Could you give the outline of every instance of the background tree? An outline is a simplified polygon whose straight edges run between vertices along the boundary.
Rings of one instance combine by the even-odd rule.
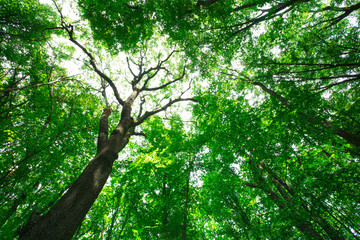
[[[341,207],[346,206],[354,211],[358,207],[356,188],[348,189],[352,199],[348,199],[349,194],[342,192],[349,186],[355,187],[355,182],[358,177],[353,171],[356,159],[346,149],[346,144],[341,148],[333,144],[332,131],[325,132],[324,138],[320,144],[318,139],[310,138],[291,124],[286,114],[269,118],[268,105],[267,101],[256,104],[252,106],[241,96],[233,95],[230,89],[235,93],[240,93],[240,85],[225,83],[220,80],[218,84],[214,82],[208,91],[204,91],[202,99],[196,109],[199,124],[199,130],[208,150],[204,167],[207,173],[202,191],[205,191],[204,198],[204,209],[208,209],[213,220],[220,227],[219,231],[232,236],[241,236],[245,239],[288,237],[296,239],[300,237],[326,239],[345,239],[349,237],[356,237],[353,230],[358,228],[358,217],[353,215]],[[353,225],[349,225],[336,217],[351,214],[347,218],[353,220]],[[353,176],[344,181],[342,173]],[[271,223],[271,236],[267,229]],[[298,115],[294,112],[289,119]],[[304,126],[295,125],[300,129]],[[327,141],[323,140],[328,136]]]

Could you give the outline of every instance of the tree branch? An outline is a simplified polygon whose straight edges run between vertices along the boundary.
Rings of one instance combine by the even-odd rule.
[[[287,107],[294,107],[294,105],[290,104],[286,99],[274,91],[271,90],[266,87],[261,83],[252,81],[251,79],[245,76],[239,76],[238,78],[244,77],[246,81],[251,83],[253,85],[261,87],[262,90],[268,93],[272,96],[278,99],[281,103],[283,105]],[[349,143],[357,147],[360,147],[360,137],[351,133],[350,133],[345,130],[341,128],[334,129],[334,134],[344,139]],[[312,117],[310,117],[306,114],[301,112],[297,112],[298,117],[299,116],[306,117],[307,121],[311,121],[315,120],[319,123],[325,128],[333,127],[332,126],[332,124],[328,122],[319,120],[319,119]],[[231,74],[226,74],[231,76],[233,75]]]
[[[144,87],[140,90],[145,91],[154,91],[162,89],[178,81],[179,81],[184,78],[184,77],[186,73],[186,67],[184,66],[183,72],[181,76],[180,77],[173,80],[167,83],[157,87],[153,88],[144,88]],[[144,86],[146,86],[145,84]]]
[[[137,126],[144,122],[147,119],[151,116],[152,116],[160,112],[165,110],[174,104],[178,102],[185,101],[189,101],[198,102],[196,99],[192,98],[178,98],[174,100],[170,100],[169,103],[168,103],[162,107],[157,108],[152,111],[149,112],[147,111],[137,120],[134,122],[135,126]]]
[[[285,100],[285,98],[268,88],[266,86],[259,82],[253,82],[250,84],[257,86],[258,86],[264,91],[268,93],[272,96],[278,99],[283,105],[288,106],[291,104]]]
[[[256,188],[261,189],[268,194],[269,194],[270,198],[275,201],[278,199],[281,199],[276,193],[270,190],[268,190],[262,186],[257,185],[257,184],[245,182],[245,186],[248,186],[252,188]]]
[[[249,4],[244,4],[246,5],[239,6],[233,9],[233,12],[239,11],[244,9],[253,7],[257,5],[259,3],[251,3]]]
[[[347,79],[339,82],[338,82],[325,86],[323,86],[319,89],[323,89],[321,90],[323,91],[335,86],[340,85],[344,83],[353,81],[358,80],[360,79],[360,75],[349,75],[354,78]],[[339,78],[341,77],[340,75]]]
[[[130,66],[129,59],[130,58],[126,57],[126,61],[127,61],[128,68],[135,79],[137,77],[132,70]]]
[[[310,0],[291,0],[291,1],[284,3],[279,4],[270,9],[266,10],[260,10],[263,12],[256,17],[246,22],[241,23],[233,26],[231,27],[242,27],[231,34],[230,38],[248,29],[257,24],[267,20],[272,19],[285,13],[291,10],[294,5],[298,2],[307,2]],[[252,4],[247,5],[243,8],[251,7],[254,5]],[[264,15],[263,14],[264,12],[268,12]],[[241,6],[240,9],[242,9]]]
[[[141,136],[146,137],[145,133],[140,132],[138,133],[139,132],[135,132],[131,135],[136,136]]]
[[[4,89],[0,89],[0,92],[4,93],[9,92],[20,90],[25,90],[23,89],[38,87],[46,85],[51,85],[55,83],[65,81],[70,81],[75,79],[63,77],[58,80],[52,81],[53,82],[41,83],[32,85],[21,87],[17,87]]]
[[[90,63],[96,73],[106,81],[107,81],[113,90],[115,96],[117,100],[122,106],[124,105],[124,101],[122,100],[116,87],[113,81],[106,75],[101,71],[98,68],[96,64],[95,59],[91,53],[77,41],[74,39],[73,35],[73,31],[74,29],[72,25],[67,25],[69,26],[64,26],[64,29],[68,32],[70,39],[71,43],[72,42],[80,48],[90,59]]]
[[[127,59],[128,67],[134,77],[134,80],[131,82],[133,90],[135,89],[137,84],[142,80],[144,76],[152,72],[153,71],[155,71],[155,73],[147,78],[144,82],[144,83],[140,89],[143,90],[151,79],[157,75],[160,70],[166,70],[166,68],[162,67],[163,64],[169,60],[172,55],[176,52],[178,52],[177,50],[173,50],[164,60],[158,62],[158,63],[155,67],[151,67],[147,70],[143,70],[142,68],[143,64],[143,57],[141,57],[141,61],[139,65],[135,63],[130,59],[133,63],[139,66],[139,74],[137,75],[134,73],[130,67],[129,59]]]
[[[154,70],[156,70],[156,72],[145,80],[143,86],[141,87],[141,91],[143,91],[150,80],[156,76],[160,70],[164,70],[166,68],[159,67],[159,66],[155,68],[151,68],[151,69],[152,70],[147,72],[149,73]],[[141,80],[140,78],[139,80]]]
[[[340,8],[335,10],[330,8],[325,8],[324,10],[342,11],[343,13],[340,15],[332,19],[323,21],[322,23],[326,22],[330,22],[330,25],[326,27],[328,27],[332,26],[336,24],[347,17],[348,16],[353,12],[359,9],[360,9],[360,3],[358,3],[351,6],[344,8]]]
[[[140,109],[139,108],[138,118],[140,118],[143,110],[143,105],[145,104],[146,100],[145,101],[145,96],[141,96]]]

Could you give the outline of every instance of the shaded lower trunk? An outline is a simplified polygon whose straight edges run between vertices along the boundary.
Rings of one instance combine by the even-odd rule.
[[[54,206],[45,214],[38,217],[35,210],[25,227],[19,231],[19,240],[36,240],[40,239],[45,240],[70,240],[80,226],[87,213],[99,195],[111,172],[114,161],[118,158],[118,154],[127,144],[133,131],[130,127],[133,122],[128,119],[123,119],[112,134],[104,147],[100,152],[88,165],[82,173]]]
[[[101,191],[112,169],[113,162],[116,158],[116,156],[108,156],[104,153],[94,158],[80,176],[63,196],[47,213],[40,217],[36,217],[36,212],[29,220],[27,225],[21,231],[19,239],[47,239],[51,240],[62,239],[71,239],[77,229],[81,224],[87,213]]]

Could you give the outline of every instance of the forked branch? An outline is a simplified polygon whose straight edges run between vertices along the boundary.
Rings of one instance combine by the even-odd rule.
[[[147,111],[137,120],[133,123],[137,126],[144,122],[147,119],[151,116],[152,116],[162,111],[164,111],[168,108],[174,104],[178,102],[187,101],[198,102],[196,99],[192,98],[176,98],[178,99],[171,100],[165,105],[161,107],[155,109],[149,112]]]
[[[122,100],[116,87],[113,81],[105,74],[101,71],[99,69],[96,64],[94,56],[83,46],[76,40],[75,40],[73,35],[74,29],[75,28],[71,25],[63,26],[63,27],[67,32],[69,36],[71,42],[72,42],[80,48],[90,59],[90,63],[95,72],[108,83],[113,90],[115,97],[119,103],[123,106],[124,105],[124,101]]]
[[[151,88],[147,88],[145,87],[146,85],[140,90],[147,91],[154,91],[162,89],[170,85],[183,79],[186,73],[186,67],[184,66],[183,72],[181,76],[169,82],[167,82],[167,83],[157,87]]]

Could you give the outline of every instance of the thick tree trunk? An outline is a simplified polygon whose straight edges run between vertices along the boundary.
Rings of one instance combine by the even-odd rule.
[[[104,108],[100,120],[99,132],[98,136],[97,147],[97,155],[104,149],[108,140],[108,130],[109,126],[108,121],[108,117],[109,117],[111,113],[111,109],[109,108]]]
[[[87,213],[95,201],[110,174],[115,156],[110,156],[107,154],[101,154],[93,159],[80,176],[58,202],[44,215],[40,217],[31,217],[28,223],[21,233],[19,239],[50,239],[54,240],[59,239],[71,239],[77,229],[81,224]]]
[[[116,160],[120,151],[126,146],[133,131],[132,125],[133,121],[130,116],[131,110],[131,106],[127,107],[125,105],[120,122],[109,138],[102,150],[100,148],[97,156],[91,161],[79,177],[53,207],[45,214],[39,217],[36,216],[36,210],[31,216],[26,226],[20,230],[19,240],[66,240],[70,240],[80,226],[87,213],[97,198],[107,180],[111,172],[114,161]],[[100,126],[99,135],[104,131]]]

